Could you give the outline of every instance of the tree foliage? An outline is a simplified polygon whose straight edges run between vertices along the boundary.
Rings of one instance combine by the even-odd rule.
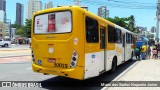
[[[16,28],[17,29],[21,27],[20,25],[16,24],[11,24],[11,28]]]
[[[24,37],[31,37],[30,33],[31,35],[31,21],[32,23],[31,19],[26,19],[25,22],[25,26],[21,26],[17,24],[12,24],[11,26],[12,28],[16,28],[16,34],[21,36]]]
[[[24,37],[26,36],[25,28],[26,27],[22,26],[17,29],[16,30],[16,34],[21,36]]]
[[[135,19],[133,15],[129,16],[131,17],[127,17],[123,18],[125,17],[121,18],[120,18],[116,16],[113,18],[106,18],[106,20],[108,20],[122,27],[131,31],[135,33],[138,33],[140,31],[136,28],[135,23]]]
[[[26,35],[27,37],[31,37],[31,28],[32,20],[30,19],[26,19],[25,23],[25,27]]]

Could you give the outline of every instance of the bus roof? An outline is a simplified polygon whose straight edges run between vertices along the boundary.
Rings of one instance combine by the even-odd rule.
[[[34,13],[33,16],[35,16],[35,15],[44,13],[51,12],[52,12],[54,8],[55,11],[64,10],[70,10],[74,8],[75,9],[77,9],[81,11],[82,12],[83,12],[88,15],[92,17],[93,18],[98,19],[103,22],[107,22],[107,24],[116,28],[120,29],[129,33],[134,34],[134,33],[124,28],[109,21],[105,19],[98,16],[97,15],[90,12],[85,9],[84,9],[79,6],[60,6],[62,7],[51,8],[39,11]]]

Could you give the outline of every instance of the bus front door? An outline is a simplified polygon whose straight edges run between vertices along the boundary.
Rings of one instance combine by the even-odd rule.
[[[106,28],[105,27],[101,27],[100,30],[100,45],[101,53],[100,51],[101,55],[101,58],[100,63],[99,67],[100,65],[100,72],[101,72],[105,71],[106,63],[106,49],[105,51],[106,47]]]

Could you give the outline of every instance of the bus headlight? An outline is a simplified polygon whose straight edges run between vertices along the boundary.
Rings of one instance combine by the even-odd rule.
[[[76,66],[78,59],[78,52],[75,50],[73,50],[72,56],[70,64],[70,67],[73,68]]]

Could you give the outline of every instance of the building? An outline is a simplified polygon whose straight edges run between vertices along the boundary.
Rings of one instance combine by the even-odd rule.
[[[138,30],[139,30],[139,34],[145,36],[147,32],[147,27],[145,27],[137,26]]]
[[[4,11],[4,17],[1,17],[0,15],[0,18],[4,18],[4,21],[2,22],[6,22],[6,1],[4,0],[0,0],[0,10]]]
[[[2,10],[0,10],[0,22],[4,22],[5,20],[5,12]]]
[[[7,25],[2,22],[0,22],[0,38],[4,38],[6,34],[6,29],[8,28]]]
[[[37,11],[42,10],[42,2],[40,1],[33,0],[29,0],[28,4],[27,2],[26,13],[26,17],[27,19],[31,19],[32,18],[32,14]]]
[[[98,16],[99,16],[103,18],[108,18],[109,16],[109,9],[108,11],[106,6],[102,6],[98,8]]]
[[[152,26],[151,28],[151,32],[154,33],[156,33],[156,27]]]
[[[4,10],[2,11],[6,12],[6,1],[4,0],[0,0],[0,10]]]
[[[36,1],[36,11],[42,10],[42,2],[40,1]]]
[[[53,8],[53,4],[51,0],[50,2],[46,3],[45,4],[45,8],[44,6],[45,9],[52,8]]]
[[[21,25],[23,25],[23,16],[24,14],[23,15],[24,11],[23,13],[24,9],[23,4],[19,3],[16,3],[16,24]]]

